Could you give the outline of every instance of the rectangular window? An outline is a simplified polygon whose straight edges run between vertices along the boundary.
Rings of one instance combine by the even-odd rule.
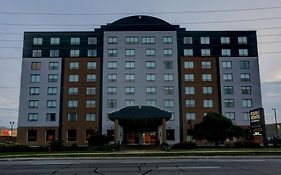
[[[174,106],[174,100],[170,99],[166,99],[165,101],[164,99],[164,107],[167,108],[173,108]]]
[[[135,61],[125,61],[125,68],[128,69],[134,69],[135,67]]]
[[[200,37],[200,43],[203,44],[210,44],[210,38],[208,37]]]
[[[96,100],[86,100],[86,108],[95,108],[96,106]]]
[[[69,65],[69,69],[79,69],[79,62],[70,62]]]
[[[41,88],[37,87],[30,87],[29,92],[30,95],[39,95],[39,89]]]
[[[242,92],[242,94],[251,94],[252,93],[251,88],[251,86],[242,86],[241,90]]]
[[[135,87],[125,87],[125,95],[134,95],[135,93]]]
[[[80,38],[78,37],[71,37],[71,43],[70,41],[71,45],[79,45],[80,43]]]
[[[171,36],[164,36],[163,39],[163,43],[166,44],[172,44],[173,42],[173,37]]]
[[[47,108],[56,108],[57,106],[57,101],[55,100],[47,100]]]
[[[49,62],[49,70],[58,70],[59,68],[59,63],[57,62]]]
[[[51,37],[50,40],[50,44],[53,45],[59,45],[60,43],[60,38],[58,37]]]
[[[68,108],[77,108],[78,106],[78,101],[76,100],[68,100]]]
[[[185,74],[184,77],[185,81],[188,82],[194,82],[195,79],[194,74]]]
[[[39,114],[37,113],[29,113],[28,116],[28,122],[37,122],[39,117]]]
[[[85,116],[85,121],[96,121],[96,115],[93,113],[86,113]]]
[[[195,121],[196,117],[195,112],[187,112],[186,115],[186,120],[189,121],[191,121],[189,120]]]
[[[41,68],[41,62],[32,62],[31,65],[31,70],[40,70]]]
[[[250,62],[248,61],[240,61],[240,69],[250,69]]]
[[[243,120],[246,121],[250,121],[250,113],[248,112],[243,112]]]
[[[125,37],[125,43],[128,44],[138,44],[139,42],[139,37]]]
[[[76,141],[76,139],[77,135],[76,130],[70,129],[72,130],[68,130],[68,135],[67,133],[68,138],[67,136],[67,141]]]
[[[80,53],[80,50],[70,50],[70,57],[79,57]]]
[[[46,116],[46,121],[49,122],[55,122],[56,120],[56,113],[47,113]]]
[[[43,43],[43,38],[41,37],[36,37],[34,38],[33,39],[33,45],[42,45]]]
[[[116,82],[117,80],[117,74],[108,74],[107,77],[108,82]]]
[[[135,81],[135,74],[125,74],[125,81]]]
[[[191,99],[187,100],[185,100],[185,106],[188,108],[195,108],[195,100]]]
[[[210,56],[211,52],[210,54],[210,49],[201,49],[201,56]]]
[[[87,69],[96,69],[97,63],[96,65],[96,61],[90,61],[88,62],[87,63]]]
[[[226,112],[225,115],[226,117],[233,121],[235,120],[235,113],[233,112]]]
[[[169,57],[167,56],[172,56],[173,54],[173,49],[163,49],[163,55]]]
[[[155,49],[146,49],[145,52],[146,56],[155,56]]]
[[[174,87],[172,86],[165,86],[164,89],[164,95],[174,95]]]
[[[146,68],[149,69],[155,69],[156,67],[156,62],[154,61],[146,61]]]
[[[69,75],[69,82],[78,82],[79,80],[79,75]]]
[[[125,49],[125,56],[130,57],[136,56],[135,55],[135,49]]]
[[[173,74],[164,74],[164,81],[173,81],[174,79],[174,78]]]
[[[109,99],[111,100],[107,100],[107,108],[117,108],[117,100],[113,99]]]
[[[128,106],[134,106],[135,104],[135,100],[133,99],[126,99],[125,101],[125,105]]]
[[[30,82],[34,83],[37,82],[35,83],[40,82],[40,74],[31,74],[30,78]]]
[[[108,57],[117,57],[117,49],[108,49]]]
[[[57,87],[48,87],[47,92],[48,95],[57,95]]]
[[[238,44],[247,44],[247,37],[243,36],[242,37],[238,37]]]
[[[29,100],[29,108],[38,108],[39,104],[39,100]]]
[[[146,105],[151,106],[156,106],[157,102],[157,100],[153,99],[150,99],[146,100]]]
[[[107,66],[108,69],[116,69],[117,67],[117,61],[108,61]]]
[[[251,81],[250,76],[250,74],[248,73],[244,73],[240,74],[241,83],[242,82],[250,82]]]
[[[213,100],[203,100],[203,107],[206,108],[212,108],[213,106]]]
[[[231,56],[231,50],[229,49],[222,49],[221,51],[221,55],[224,56]]]
[[[191,37],[184,37],[183,40],[183,44],[193,44],[193,38]]]
[[[46,142],[49,142],[55,140],[55,130],[46,130]]]
[[[193,49],[184,49],[184,56],[193,56]]]
[[[193,69],[194,67],[194,62],[192,61],[184,61],[184,68],[187,69]]]
[[[239,56],[248,56],[248,49],[239,49]]]
[[[202,69],[211,69],[211,61],[202,61],[201,65]]]
[[[232,86],[224,86],[224,94],[234,94],[234,87]]]
[[[149,81],[156,81],[156,75],[154,74],[146,74],[146,80]]]
[[[37,140],[37,130],[28,130],[27,137],[27,141],[30,142],[36,142]]]
[[[173,61],[165,61],[163,62],[164,64],[164,69],[173,69]]]
[[[97,43],[97,37],[88,37],[88,45],[96,45]]]
[[[90,82],[96,82],[96,75],[94,74],[87,74],[87,80],[85,81]]]
[[[87,51],[87,56],[90,57],[96,57],[97,55],[97,50],[93,49],[91,49]]]
[[[227,74],[223,74],[223,80],[227,82],[233,81],[233,77],[231,73],[225,73]]]
[[[78,87],[69,87],[68,90],[68,94],[71,95],[78,95]]]
[[[58,82],[58,75],[56,74],[49,74],[48,77],[48,82]]]
[[[244,108],[248,108],[252,107],[252,99],[243,99],[242,101],[242,105]]]
[[[94,87],[87,87],[86,90],[86,95],[95,95],[96,93],[96,88]]]
[[[202,74],[202,81],[207,82],[211,82],[212,80],[212,75],[210,74]]]
[[[222,67],[225,69],[232,69],[232,61],[223,61],[222,63]]]
[[[221,44],[230,44],[230,37],[222,37],[220,38],[221,40]]]
[[[207,87],[203,87],[203,94],[212,94],[213,90],[212,87],[206,86]]]
[[[155,37],[153,36],[148,36],[140,38],[142,39],[142,44],[155,44]]]
[[[32,50],[32,57],[42,57],[42,50]]]
[[[235,106],[234,99],[225,99],[224,102],[224,106],[226,107],[233,108]]]
[[[107,86],[107,94],[110,95],[116,95],[117,93],[117,87],[113,86],[109,86],[108,88]]]
[[[117,36],[109,36],[108,39],[108,44],[117,44],[118,43],[118,39]]]
[[[195,87],[191,86],[187,86],[189,87],[185,87],[185,94],[188,95],[194,95],[195,93]]]
[[[155,95],[156,93],[156,87],[154,86],[149,86],[147,87],[146,88],[146,95]]]
[[[59,57],[59,50],[50,50],[50,56],[51,58],[55,57]]]

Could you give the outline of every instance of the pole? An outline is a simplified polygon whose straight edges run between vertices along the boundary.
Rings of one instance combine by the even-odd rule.
[[[13,129],[14,121],[9,121],[9,122],[11,126],[11,130],[10,128],[11,131],[10,138],[11,136],[10,140],[13,141],[13,134],[12,136]]]
[[[279,135],[278,132],[278,123],[276,113],[276,109],[275,108],[271,109],[274,111],[275,121],[276,132],[277,136]]]

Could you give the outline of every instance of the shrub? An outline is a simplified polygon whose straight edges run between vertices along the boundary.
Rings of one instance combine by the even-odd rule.
[[[98,135],[94,135],[89,138],[88,143],[89,146],[101,146],[109,143],[110,140],[109,139],[107,136],[100,134],[96,134]]]
[[[192,149],[197,148],[197,145],[195,143],[191,142],[186,142],[182,143],[178,143],[173,145],[172,148],[173,149]]]
[[[238,142],[234,143],[234,147],[239,148],[259,148],[260,146],[260,144],[259,143],[255,143],[251,141],[245,141],[243,142]]]

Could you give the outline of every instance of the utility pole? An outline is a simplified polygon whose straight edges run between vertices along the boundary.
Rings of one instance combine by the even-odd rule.
[[[276,132],[277,136],[279,135],[278,132],[278,123],[276,113],[276,109],[275,108],[271,109],[274,111],[275,121]]]
[[[14,121],[9,121],[9,122],[11,126],[10,130],[11,132],[10,137],[11,135],[11,141],[13,141],[13,131]]]

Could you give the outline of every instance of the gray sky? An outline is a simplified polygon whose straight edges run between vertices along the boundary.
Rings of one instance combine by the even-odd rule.
[[[281,8],[277,8],[253,10],[240,10],[243,9],[248,9],[270,7],[281,7],[280,0],[214,0],[210,1],[204,0],[136,0],[49,0],[45,1],[31,0],[1,0],[0,3],[0,126],[10,127],[9,121],[13,121],[17,124],[19,100],[19,93],[21,69],[22,44],[23,34],[24,31],[90,31],[94,28],[112,22],[126,16],[143,14],[150,15],[160,18],[172,24],[177,24],[190,30],[257,30],[259,49],[260,73],[261,74],[263,107],[265,108],[266,120],[267,123],[273,123],[275,119],[271,108],[276,108],[280,123],[281,121],[281,46]],[[167,12],[186,12],[194,11],[197,13],[164,13]],[[2,12],[21,12],[8,14]],[[45,13],[50,15],[40,15],[37,13]],[[34,14],[22,14],[24,13],[36,13]],[[223,12],[217,10],[228,10]],[[208,13],[203,11],[213,11]],[[57,15],[59,14],[69,14],[67,15]],[[92,14],[90,15],[81,15],[83,14]],[[233,10],[241,9],[237,11]]]

